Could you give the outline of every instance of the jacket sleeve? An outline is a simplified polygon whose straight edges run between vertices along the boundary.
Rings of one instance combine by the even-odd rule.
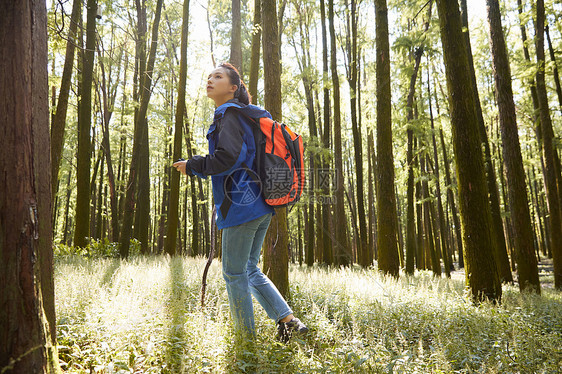
[[[209,175],[213,175],[218,176],[223,175],[227,175],[241,166],[247,155],[247,147],[243,138],[243,129],[235,112],[231,110],[227,110],[220,121],[214,153],[203,156],[195,156],[187,161],[186,169],[190,169],[193,174],[203,178]]]

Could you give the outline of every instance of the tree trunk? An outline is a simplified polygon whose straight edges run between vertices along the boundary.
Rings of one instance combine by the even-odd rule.
[[[277,19],[276,0],[262,0],[263,50],[264,72],[264,86],[265,90],[264,99],[265,109],[278,121],[282,120],[281,101],[281,70],[279,50],[279,31]],[[287,213],[285,208],[279,208],[271,221],[264,243],[264,250],[263,263],[265,272],[275,285],[283,296],[287,297],[289,292],[288,269]]]
[[[0,17],[0,35],[6,36],[0,44],[0,102],[0,119],[3,124],[0,139],[0,214],[0,255],[2,259],[0,270],[0,305],[0,368],[15,373],[60,373],[56,343],[52,250],[52,219],[51,166],[49,157],[43,157],[50,152],[47,56],[47,13],[44,1],[13,1],[3,4],[3,11]]]
[[[347,222],[345,214],[344,189],[343,157],[342,152],[342,136],[340,106],[340,97],[339,76],[337,70],[337,66],[336,51],[337,51],[334,20],[334,11],[333,0],[329,0],[328,7],[328,16],[329,24],[331,57],[330,61],[332,81],[334,106],[333,123],[334,121],[334,143],[335,179],[335,241],[333,242],[335,255],[335,264],[346,266],[350,264],[351,260],[351,252],[348,243],[347,230]]]
[[[480,139],[484,146],[484,157],[488,189],[492,220],[492,239],[496,241],[494,254],[496,265],[498,269],[501,282],[512,282],[513,278],[510,269],[507,251],[505,234],[504,234],[499,202],[499,196],[496,176],[491,156],[489,143],[479,98],[470,40],[468,28],[467,0],[461,0],[462,13],[461,18],[464,30],[464,37],[467,50],[469,69],[477,116]]]
[[[562,111],[562,90],[556,59],[550,36],[548,24],[547,26],[546,24],[545,29],[549,50],[549,55],[551,60],[553,64],[553,74],[557,95],[559,103],[559,110]]]
[[[408,172],[407,187],[407,203],[406,246],[406,271],[409,275],[414,273],[414,265],[416,249],[416,233],[414,209],[415,204],[414,199],[414,167],[413,146],[414,138],[412,125],[408,125],[407,130],[407,168]],[[423,48],[421,47],[415,50],[415,56],[414,69],[410,78],[410,84],[406,103],[407,111],[407,121],[413,120],[413,108],[415,89]]]
[[[257,103],[257,96],[258,92],[257,88],[259,76],[260,58],[260,48],[262,27],[261,26],[261,0],[254,0],[254,13],[252,35],[251,54],[250,69],[248,90],[252,98],[252,103]]]
[[[67,41],[65,59],[61,81],[61,86],[55,114],[51,126],[51,178],[53,202],[58,192],[58,178],[64,140],[66,119],[74,60],[74,53],[76,42],[76,33],[78,25],[78,20],[81,16],[82,0],[74,0],[72,10]]]
[[[537,94],[540,112],[541,124],[543,141],[542,142],[545,165],[544,175],[549,216],[550,230],[551,249],[553,257],[555,288],[562,289],[562,237],[561,216],[559,196],[555,158],[556,149],[553,143],[554,136],[548,102],[545,80],[544,30],[545,15],[544,4],[544,0],[537,0],[536,7],[536,47],[537,63],[538,67],[536,77]]]
[[[357,198],[357,213],[359,224],[359,237],[357,241],[357,255],[359,264],[366,268],[372,264],[368,252],[368,238],[366,216],[364,202],[364,192],[362,136],[357,117],[357,100],[358,92],[357,88],[358,78],[357,28],[357,23],[356,0],[351,0],[351,49],[348,57],[349,69],[349,75],[348,80],[350,88],[350,101],[352,129],[354,148]]]
[[[454,266],[452,266],[448,239],[446,235],[447,230],[446,230],[440,183],[440,171],[437,146],[432,105],[432,97],[430,88],[429,69],[428,72],[428,79],[427,83],[428,89],[428,98],[430,119],[434,166],[434,171],[436,188],[437,208],[437,218],[439,226],[439,231],[441,250],[446,276],[449,278],[451,277],[450,271],[454,270]]]
[[[172,157],[174,161],[181,157],[182,149],[182,134],[185,108],[186,102],[187,57],[188,30],[189,22],[189,0],[184,0],[183,11],[180,53],[179,76],[178,92],[175,117],[175,124],[173,150],[173,155]],[[167,225],[167,232],[164,249],[166,253],[172,256],[176,254],[176,242],[178,229],[179,217],[178,213],[179,207],[179,194],[180,178],[181,174],[174,171],[171,175],[169,199]]]
[[[302,50],[302,55],[300,57],[295,42],[295,52],[300,70],[304,87],[307,106],[309,135],[309,154],[309,179],[307,183],[307,188],[309,197],[307,218],[305,221],[306,231],[305,263],[311,267],[314,263],[314,249],[316,245],[314,206],[316,181],[315,179],[316,169],[316,153],[310,145],[316,146],[318,140],[317,135],[317,128],[313,90],[313,85],[315,78],[313,74],[313,68],[310,56],[310,46],[308,30],[310,26],[310,23],[302,24],[306,22],[300,10],[297,9],[299,17],[299,31]]]
[[[80,108],[78,122],[77,183],[77,188],[75,222],[74,245],[78,247],[87,247],[89,235],[90,187],[90,138],[92,107],[92,87],[96,29],[97,0],[88,0],[87,6],[86,49],[83,53],[82,76],[80,98]]]
[[[498,0],[487,0],[488,20],[490,31],[490,44],[493,60],[493,65],[496,88],[496,97],[498,104],[502,143],[503,161],[506,173],[515,248],[519,279],[519,284],[521,291],[528,290],[536,290],[540,295],[540,287],[536,257],[534,251],[533,234],[526,190],[525,175],[519,141],[515,108],[511,83],[511,75],[506,46],[502,28],[500,8]]]
[[[421,186],[423,205],[423,214],[424,228],[426,236],[425,238],[428,244],[425,249],[426,266],[427,265],[431,264],[431,268],[435,276],[441,276],[441,266],[439,260],[439,256],[437,255],[436,246],[437,239],[435,233],[436,229],[433,218],[434,214],[432,206],[433,202],[431,201],[429,188],[427,178],[422,178]],[[421,153],[418,158],[420,163],[420,173],[422,177],[428,174],[427,161],[427,155]]]
[[[472,88],[467,49],[457,0],[438,0],[438,9],[450,107],[453,143],[455,154],[464,255],[466,280],[474,299],[479,300],[485,297],[495,300],[500,300],[502,291],[498,271],[492,254],[496,243],[490,230],[492,223],[485,172],[479,134],[475,100]]]
[[[376,106],[377,120],[377,178],[378,182],[377,197],[378,267],[385,273],[398,277],[399,269],[399,261],[397,243],[397,229],[396,225],[397,219],[395,190],[394,185],[394,163],[392,145],[391,98],[390,59],[388,24],[388,13],[386,0],[375,0],[376,28],[376,92],[377,102]]]
[[[104,152],[105,158],[108,168],[108,178],[110,193],[111,227],[111,242],[118,242],[119,228],[119,214],[117,194],[115,175],[111,153],[109,138],[109,125],[113,112],[112,108],[113,108],[117,91],[117,83],[113,92],[111,92],[110,84],[107,81],[103,59],[100,59],[100,64],[102,80],[101,85],[103,108],[103,113],[102,128],[103,134],[101,146]],[[127,70],[125,67],[124,72],[124,82],[126,82],[126,74]],[[127,56],[125,56],[125,66],[127,66]],[[107,78],[111,78],[110,73]],[[118,61],[121,62],[121,57]]]
[[[132,156],[129,173],[128,181],[126,187],[125,206],[121,233],[120,238],[120,256],[126,258],[129,254],[129,248],[131,236],[133,216],[135,209],[135,196],[136,188],[135,183],[137,171],[140,165],[140,147],[142,146],[143,136],[148,136],[148,132],[143,131],[142,127],[147,125],[146,116],[151,93],[152,77],[155,61],[158,36],[158,30],[163,0],[158,0],[152,29],[152,41],[147,65],[146,69],[140,78],[141,84],[140,105],[136,116],[137,122],[135,126],[135,131]]]
[[[333,240],[330,228],[333,217],[331,213],[330,202],[331,195],[329,190],[331,173],[329,172],[330,166],[330,157],[324,154],[322,161],[321,172],[319,174],[321,182],[322,197],[325,199],[322,203],[322,254],[323,262],[328,265],[333,265]],[[324,130],[322,136],[322,143],[324,148],[328,150],[330,149],[331,104],[328,73],[328,48],[326,24],[325,0],[320,0],[323,59],[323,104]]]
[[[240,0],[232,0],[232,22],[230,54],[230,63],[237,68],[242,76],[242,51],[241,28],[241,4]]]

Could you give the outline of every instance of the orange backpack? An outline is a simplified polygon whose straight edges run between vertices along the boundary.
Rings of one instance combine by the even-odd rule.
[[[267,117],[251,118],[242,111],[239,111],[259,126],[259,131],[253,131],[256,143],[256,157],[255,162],[261,189],[267,204],[274,207],[282,207],[295,204],[300,198],[305,184],[304,155],[304,150],[302,137],[294,132],[286,125],[273,120]],[[248,173],[252,175],[256,173]]]

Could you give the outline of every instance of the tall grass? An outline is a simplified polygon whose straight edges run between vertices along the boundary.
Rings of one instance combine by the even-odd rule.
[[[200,282],[205,260],[201,258],[138,257],[125,261],[114,259],[85,259],[76,255],[57,258],[55,270],[59,352],[64,370],[69,372],[98,373],[387,373],[559,373],[562,366],[562,293],[543,288],[543,296],[521,295],[515,286],[505,286],[501,306],[486,304],[475,306],[465,296],[463,276],[459,273],[451,279],[434,278],[429,272],[419,272],[413,277],[387,278],[374,270],[290,267],[291,294],[290,304],[296,315],[312,329],[308,336],[285,345],[275,341],[275,325],[255,301],[257,341],[247,342],[235,337],[231,325],[227,298],[218,260],[210,267],[205,310],[200,309]]]

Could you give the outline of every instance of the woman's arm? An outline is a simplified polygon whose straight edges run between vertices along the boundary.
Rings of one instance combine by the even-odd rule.
[[[247,155],[247,148],[243,138],[243,131],[238,118],[235,112],[227,109],[221,121],[214,153],[209,155],[201,156],[197,155],[186,161],[179,161],[173,164],[177,170],[189,175],[196,175],[204,179],[208,175],[227,175],[241,166]]]

